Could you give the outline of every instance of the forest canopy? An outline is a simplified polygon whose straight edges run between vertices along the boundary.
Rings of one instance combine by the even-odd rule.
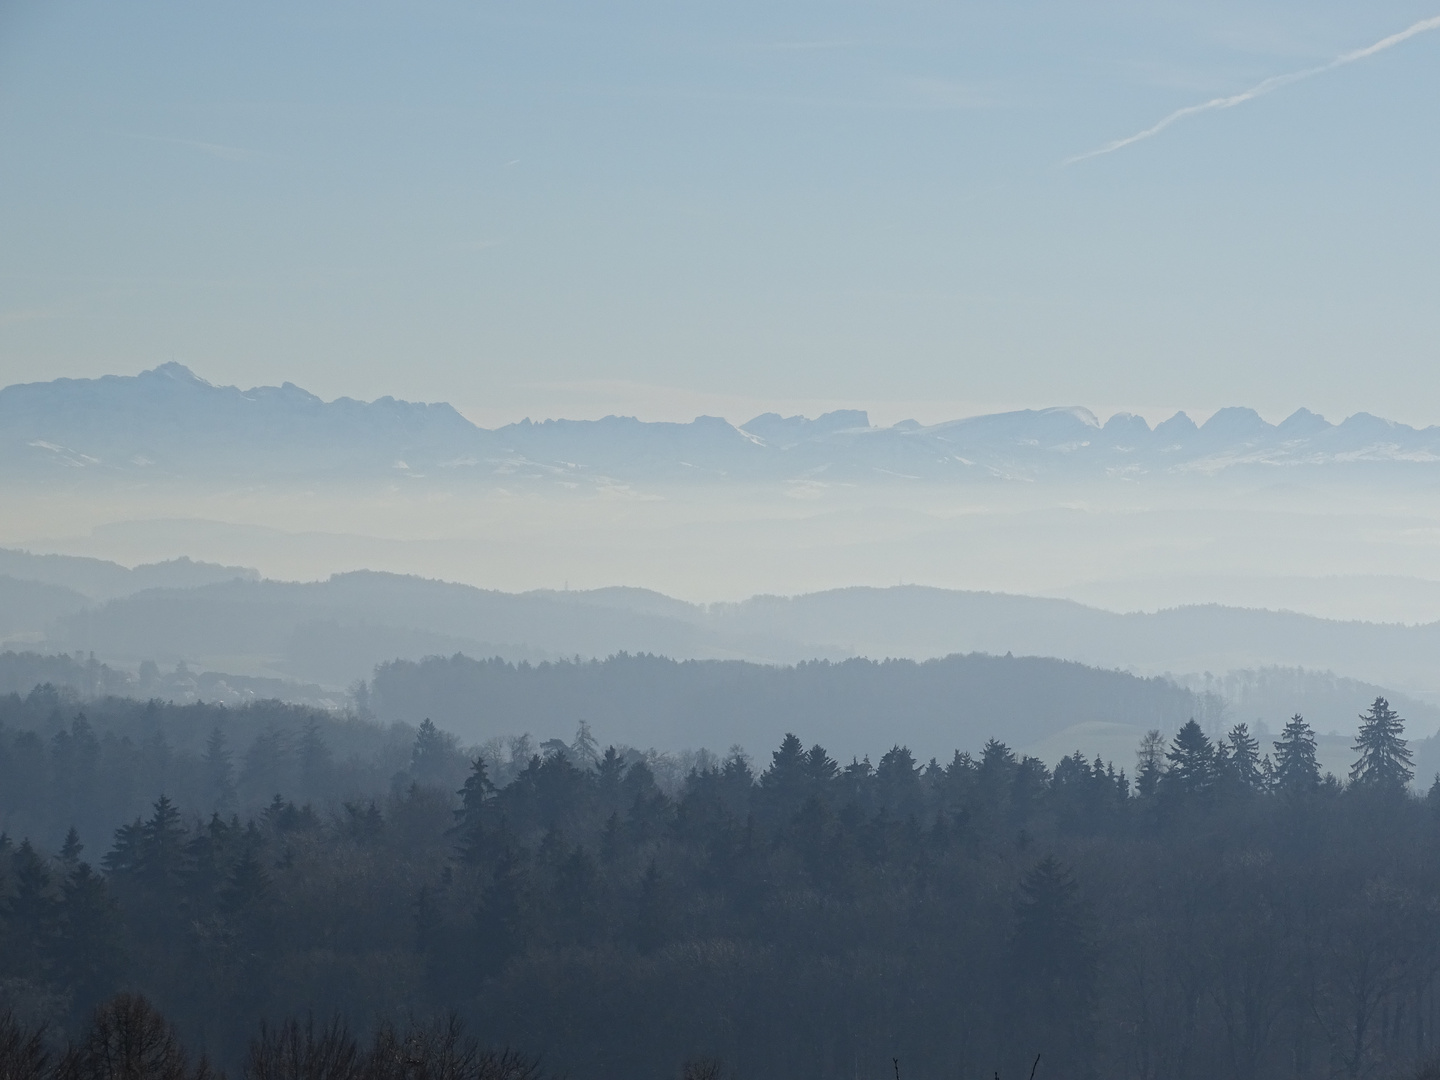
[[[1351,774],[1321,775],[1303,716],[1264,746],[1241,723],[1216,737],[1188,721],[1170,739],[1152,731],[1129,764],[1071,755],[1053,769],[992,739],[977,753],[920,761],[903,745],[845,762],[789,733],[766,758],[700,756],[661,784],[653,758],[598,743],[583,724],[572,739],[469,755],[432,723],[397,729],[273,706],[226,710],[127,703],[57,720],[61,702],[11,698],[0,739],[6,821],[33,814],[35,833],[10,832],[0,859],[0,992],[26,1023],[48,1022],[51,1039],[81,1039],[94,1011],[120,991],[143,992],[187,1044],[230,1072],[242,1071],[258,1025],[299,1017],[347,1016],[365,1040],[376,1023],[457,1014],[484,1043],[577,1077],[677,1077],[686,1061],[720,1060],[734,1076],[884,1076],[898,1059],[907,1075],[981,1077],[1025,1073],[1038,1053],[1050,1076],[1398,1076],[1436,1053],[1440,959],[1440,790],[1414,795],[1402,720],[1379,698],[1358,723]],[[67,811],[96,822],[122,804],[130,815],[110,830],[56,832]],[[133,804],[157,778],[184,793]],[[285,745],[269,759],[253,748],[272,735]]]

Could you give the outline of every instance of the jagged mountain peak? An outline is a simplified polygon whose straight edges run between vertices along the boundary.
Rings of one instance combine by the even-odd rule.
[[[788,449],[807,441],[822,438],[842,432],[869,431],[871,426],[867,412],[862,410],[835,410],[810,419],[800,415],[785,417],[773,412],[761,415],[740,426],[740,431],[762,440],[765,444],[782,449]]]
[[[1193,435],[1199,430],[1197,426],[1185,411],[1178,411],[1173,416],[1157,425],[1154,430],[1155,436],[1163,438],[1182,438]]]
[[[142,372],[135,378],[140,379],[152,379],[163,378],[178,382],[193,383],[208,387],[212,384],[198,376],[188,366],[176,361],[170,361]]]
[[[1334,425],[1330,424],[1324,417],[1305,408],[1299,408],[1277,425],[1277,430],[1292,436],[1311,435],[1332,429]]]
[[[1199,426],[1183,411],[1151,428],[1142,416],[1117,412],[1102,425],[1092,411],[1076,405],[978,415],[926,426],[912,420],[877,428],[864,410],[834,410],[815,417],[763,413],[737,428],[718,416],[700,416],[687,423],[656,423],[614,414],[598,420],[527,420],[493,430],[480,429],[446,403],[420,404],[385,396],[371,403],[344,397],[328,402],[292,382],[243,390],[212,384],[174,360],[137,375],[33,383],[0,389],[0,466],[13,482],[43,482],[60,475],[98,477],[135,474],[212,481],[244,478],[246,482],[368,477],[372,480],[614,488],[615,484],[996,482],[1212,475],[1218,471],[1261,468],[1404,469],[1440,466],[1440,428],[1416,429],[1359,411],[1336,425],[1303,408],[1274,425],[1243,405],[1220,409]]]
[[[1233,406],[1219,409],[1207,419],[1200,429],[1206,436],[1236,439],[1249,439],[1259,437],[1274,431],[1274,427],[1266,422],[1256,411],[1250,408]]]

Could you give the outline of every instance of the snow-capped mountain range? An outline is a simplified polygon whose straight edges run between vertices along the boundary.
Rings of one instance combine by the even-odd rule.
[[[214,385],[172,362],[141,374],[14,385],[0,391],[0,466],[9,479],[23,482],[87,476],[278,481],[381,476],[457,480],[504,486],[539,482],[638,483],[697,482],[972,482],[1091,479],[1140,480],[1288,469],[1440,476],[1440,427],[1414,428],[1360,412],[1335,425],[1304,408],[1274,426],[1248,408],[1223,408],[1198,427],[1183,411],[1152,428],[1139,416],[1118,413],[1103,423],[1083,407],[1051,408],[971,417],[928,426],[911,421],[876,428],[862,411],[837,411],[812,419],[765,414],[737,427],[720,418],[702,416],[687,424],[643,422],[630,417],[522,422],[491,430],[474,425],[448,404],[410,403],[387,397],[368,403],[345,398],[327,402],[290,383],[247,390]]]

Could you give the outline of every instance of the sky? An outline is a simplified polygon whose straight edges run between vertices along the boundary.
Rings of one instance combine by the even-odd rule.
[[[494,2],[126,3],[0,0],[0,383],[137,371],[176,359],[211,381],[245,386],[293,381],[321,395],[449,400],[480,423],[616,412],[665,419],[863,407],[880,423],[1060,403],[1161,416],[1248,404],[1273,421],[1304,405],[1336,419],[1362,409],[1414,424],[1440,423],[1440,27],[1361,52],[1440,13],[1440,3],[1193,0],[1069,2],[499,3]],[[1094,155],[1173,118],[1151,136]]]

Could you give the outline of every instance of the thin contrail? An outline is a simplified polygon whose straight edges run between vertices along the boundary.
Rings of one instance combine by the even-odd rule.
[[[1418,35],[1440,28],[1440,15],[1422,20],[1367,47],[1344,53],[1325,64],[1268,78],[1245,91],[1176,110],[1148,128],[1127,137],[1115,140],[1097,149],[1067,159],[1063,164],[1067,166],[1081,161],[1111,153],[1154,136],[1175,123],[1190,116],[1212,110],[1232,108],[1285,86],[1375,55]]]

